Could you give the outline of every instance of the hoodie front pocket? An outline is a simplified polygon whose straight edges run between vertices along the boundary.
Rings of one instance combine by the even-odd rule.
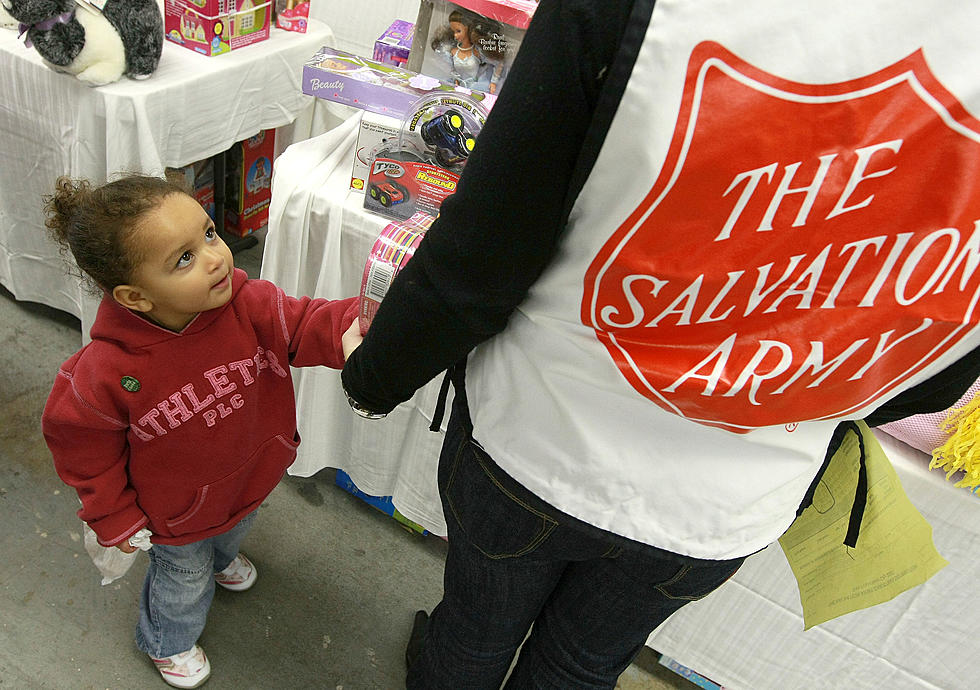
[[[174,536],[197,533],[222,526],[232,517],[246,508],[264,500],[280,481],[287,468],[295,459],[298,442],[276,435],[265,442],[239,467],[224,477],[198,488],[192,503],[183,513],[164,521]]]

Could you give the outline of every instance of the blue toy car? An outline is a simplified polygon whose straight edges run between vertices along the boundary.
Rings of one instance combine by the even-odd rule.
[[[445,112],[423,124],[420,130],[421,136],[424,142],[435,150],[435,157],[438,164],[447,168],[453,168],[461,166],[475,147],[475,137],[467,129],[462,115],[456,110],[450,109]]]

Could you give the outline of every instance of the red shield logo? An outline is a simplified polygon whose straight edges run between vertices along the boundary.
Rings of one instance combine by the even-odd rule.
[[[633,388],[665,409],[698,422],[741,433],[759,427],[838,417],[875,403],[971,333],[977,325],[980,242],[980,126],[930,72],[921,51],[871,76],[837,84],[804,84],[787,81],[754,68],[715,43],[701,43],[691,54],[680,113],[664,167],[640,205],[607,241],[586,272],[582,313]]]

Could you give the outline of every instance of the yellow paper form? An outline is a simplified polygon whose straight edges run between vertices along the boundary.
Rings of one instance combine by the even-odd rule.
[[[803,512],[779,540],[798,583],[806,629],[848,613],[882,603],[924,582],[949,563],[936,551],[932,538],[932,527],[909,501],[891,464],[877,440],[864,422],[857,422],[863,436],[868,478],[868,498],[856,548],[843,545],[858,480],[860,448],[854,431],[848,432],[815,491],[812,505]]]

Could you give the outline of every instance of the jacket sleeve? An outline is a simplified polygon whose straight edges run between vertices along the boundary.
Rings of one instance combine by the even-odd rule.
[[[388,412],[440,372],[463,358],[473,347],[503,330],[512,314],[556,252],[576,190],[577,170],[599,97],[633,3],[623,0],[598,3],[584,0],[543,0],[537,9],[511,69],[462,174],[456,193],[443,203],[440,213],[411,259],[396,278],[383,301],[361,346],[350,356],[342,375],[343,384],[350,396],[373,411]]]
[[[934,376],[894,397],[865,418],[866,423],[872,427],[901,419],[909,416],[943,411],[954,405],[980,376],[980,348],[976,348],[965,356]]]
[[[42,416],[42,431],[53,458],[56,471],[64,482],[75,489],[82,504],[77,516],[90,526],[103,546],[114,546],[125,541],[147,524],[148,520],[136,502],[136,492],[129,484],[127,468],[129,453],[126,423],[103,412],[77,394],[72,383],[72,372],[63,368],[58,374]]]
[[[296,298],[287,295],[280,289],[276,287],[279,319],[287,343],[290,365],[298,367],[321,365],[340,370],[344,365],[344,358],[341,337],[358,316],[359,298],[355,297],[339,300],[304,297]]]

